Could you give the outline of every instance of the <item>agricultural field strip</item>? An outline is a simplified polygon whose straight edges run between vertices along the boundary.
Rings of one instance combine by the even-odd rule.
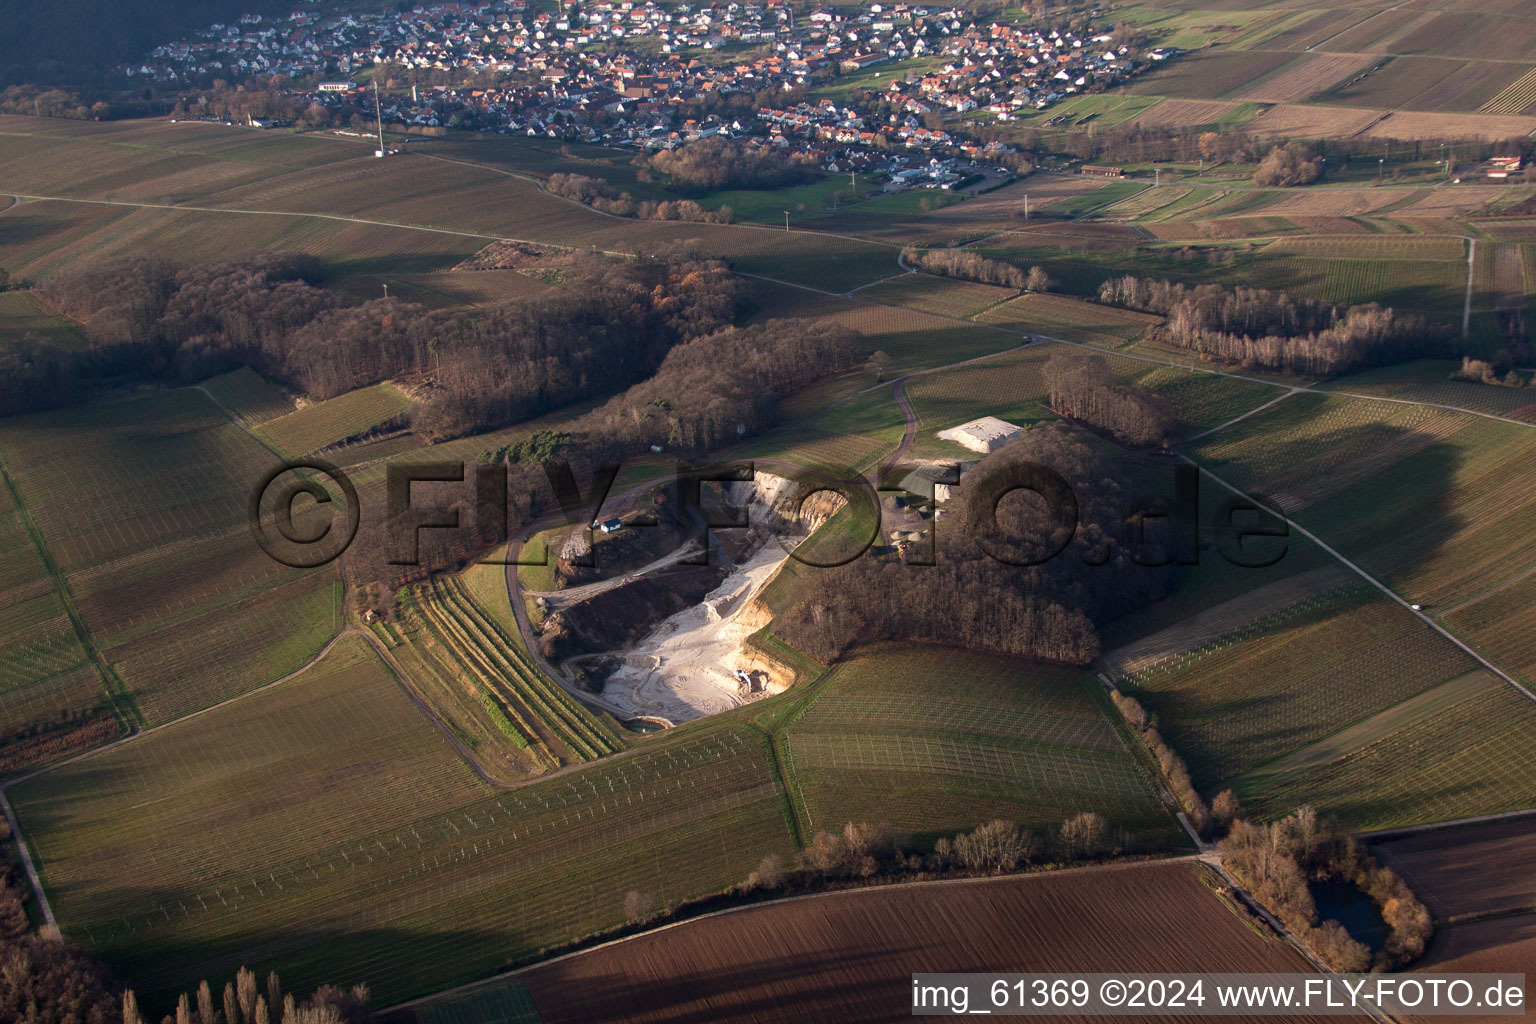
[[[1090,752],[1054,746],[1040,752],[942,738],[902,734],[864,735],[842,732],[830,736],[807,731],[785,741],[794,751],[797,770],[854,769],[950,774],[988,780],[1000,780],[1043,789],[1114,795],[1125,793],[1124,780],[1136,778],[1134,765],[1122,764],[1117,754],[1094,756]]]
[[[1346,581],[1341,588],[1303,600],[1220,635],[1183,654],[1141,668],[1122,683],[1143,688],[1157,700],[1174,699],[1184,710],[1166,724],[1194,774],[1215,784],[1248,778],[1266,765],[1323,742],[1340,723],[1378,722],[1452,675],[1465,674],[1471,667],[1464,655],[1378,597],[1364,583]],[[1346,686],[1337,666],[1385,665],[1399,658],[1410,668],[1392,675],[1390,682],[1364,686]],[[1252,678],[1244,697],[1266,707],[1262,717],[1233,716],[1223,679]],[[1295,665],[1293,651],[1302,648],[1328,652],[1329,659],[1316,665]],[[1491,687],[1499,685],[1491,675],[1479,672]]]
[[[511,238],[505,235],[374,220],[349,216],[308,212],[243,210],[118,201],[93,200],[14,193],[2,193],[18,198],[115,206],[134,206],[197,212],[275,215],[302,218],[313,218],[399,228],[423,232],[515,242],[537,245],[555,245],[541,241]],[[1034,337],[1041,341],[1053,342],[1097,351],[1095,346],[1029,333],[989,324],[943,316],[939,314],[927,314],[956,323],[1021,336]],[[825,290],[760,274],[737,272],[742,276],[805,290],[832,297],[843,297],[844,293]],[[1190,366],[1175,361],[1158,359],[1140,354],[1120,353],[1123,357],[1152,364],[1192,370]],[[1286,387],[1272,381],[1237,373],[1201,368],[1192,372],[1208,373],[1261,383],[1274,387]],[[1529,427],[1534,424],[1451,405],[1439,405],[1438,407],[1518,424]],[[1334,393],[1371,400],[1426,405],[1431,403],[1338,391]],[[865,242],[872,241],[861,237],[791,229],[800,233]],[[775,232],[782,229],[736,225],[757,230]],[[608,255],[629,256],[634,254],[600,250]],[[925,373],[950,368],[946,366],[919,371]],[[872,242],[889,247],[900,248],[894,243]],[[1260,191],[1286,192],[1285,188]],[[1403,186],[1430,188],[1439,186]],[[899,309],[904,308],[893,306],[888,308]]]
[[[1112,733],[1104,729],[1102,719],[1036,710],[1008,710],[957,701],[895,697],[884,698],[825,695],[815,701],[808,712],[798,720],[802,728],[828,730],[902,727],[925,734],[964,733],[1004,740],[1018,740],[1115,752],[1124,749]]]
[[[138,898],[92,899],[89,918],[65,923],[84,930],[94,944],[125,933],[140,937],[145,931],[204,912],[251,910],[267,901],[301,899],[305,889],[346,869],[363,870],[382,862],[392,866],[363,873],[389,876],[362,879],[375,892],[411,887],[413,879],[500,850],[513,843],[530,844],[522,863],[541,862],[570,854],[572,829],[601,821],[601,827],[580,839],[582,849],[612,845],[616,832],[650,832],[782,794],[782,787],[767,770],[762,755],[744,743],[743,732],[755,742],[759,734],[745,730],[713,733],[686,745],[609,760],[578,775],[538,782],[279,863],[197,880],[197,887],[178,894],[175,906],[158,903],[147,909]],[[632,812],[648,802],[667,808],[662,815],[640,819]],[[693,792],[702,785],[720,794],[702,798]]]
[[[1275,512],[1265,507],[1264,511],[1285,523],[1290,528],[1304,536],[1389,598],[1407,610],[1463,651],[1527,699],[1536,704],[1536,694],[1452,633],[1429,615],[1413,608],[1412,604],[1312,532],[1287,515]],[[1212,481],[1238,498],[1247,497],[1243,492],[1180,450],[1178,456]],[[1528,427],[1532,424],[1521,424]]]
[[[79,611],[70,588],[68,576],[51,551],[42,531],[26,505],[4,458],[0,452],[0,479],[49,580],[85,659],[95,671],[115,713],[126,728],[136,728],[138,715],[131,706],[125,710],[121,703],[120,682],[107,664]],[[0,787],[0,797],[5,789]]]
[[[12,197],[19,199],[77,203],[91,205],[128,207],[236,215],[275,216],[316,219],[359,224],[446,235],[534,245],[545,245],[560,248],[578,248],[540,240],[515,238],[505,235],[387,221],[345,215],[298,211],[270,210],[212,207],[196,205],[89,199],[8,192]],[[636,254],[599,249],[603,254],[628,257]]]
[[[0,782],[0,798],[10,788],[87,758],[100,754],[129,742],[214,711],[297,678],[318,663],[347,635],[362,632],[349,627],[335,636],[303,666],[277,679],[209,706],[192,711],[176,719],[153,726],[135,729],[132,733],[106,744],[49,764],[22,775]]]
[[[288,675],[210,706],[189,713],[177,719],[147,728],[135,727],[133,731],[119,739],[47,765],[31,772],[0,782],[0,807],[18,841],[15,845],[20,854],[26,872],[46,923],[57,928],[57,921],[30,853],[30,843],[26,840],[8,797],[8,790],[12,787],[73,763],[114,748],[165,728],[208,713],[252,695],[277,686],[301,675],[323,659],[350,630],[336,636],[306,664]]]
[[[371,219],[347,215],[263,209],[249,209],[179,204],[43,196],[14,192],[3,192],[16,200],[52,200],[103,205],[218,213],[240,213],[307,217],[468,237],[474,237],[567,249],[592,247],[571,245],[469,231]],[[533,185],[544,195],[594,216],[626,224],[637,223],[634,219],[597,210],[578,201],[549,192],[543,181],[535,177],[488,165],[431,154],[416,153],[419,157],[462,166],[523,181]],[[901,244],[861,236],[825,231],[814,231],[799,227],[791,229],[793,233],[841,239],[900,250]],[[772,225],[742,224],[722,225],[730,229],[778,234],[783,230]],[[632,256],[636,253],[597,249],[607,255]]]
[[[1536,755],[1528,715],[1519,715],[1523,698],[1502,686],[1494,686],[1437,716],[1402,728],[1343,760],[1288,776],[1258,798],[1255,806],[1261,814],[1286,811],[1306,802],[1321,807],[1342,801],[1360,808],[1365,816],[1357,822],[1363,829],[1463,818],[1469,805],[1485,808],[1491,813],[1512,810],[1529,810],[1532,801],[1528,763]],[[1403,763],[1426,765],[1425,782],[1434,784],[1438,792],[1404,791],[1399,783]]]

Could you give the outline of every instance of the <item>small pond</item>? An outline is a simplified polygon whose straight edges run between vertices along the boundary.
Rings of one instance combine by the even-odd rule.
[[[1310,890],[1316,905],[1319,921],[1336,920],[1342,924],[1351,937],[1369,948],[1373,954],[1379,952],[1384,948],[1387,936],[1387,928],[1376,905],[1356,887],[1344,882],[1331,880],[1310,883]]]

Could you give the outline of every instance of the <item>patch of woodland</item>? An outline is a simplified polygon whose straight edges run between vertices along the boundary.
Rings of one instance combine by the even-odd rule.
[[[1165,446],[1178,425],[1177,413],[1166,399],[1144,387],[1116,379],[1102,354],[1080,351],[1065,351],[1052,356],[1044,367],[1050,408],[1057,413],[1109,436],[1119,443],[1132,447]]]
[[[1097,625],[1164,597],[1171,585],[1174,567],[1161,542],[1143,536],[1135,512],[1141,496],[1127,468],[1105,453],[1083,430],[1066,423],[1037,425],[981,460],[966,476],[946,515],[934,523],[934,565],[916,565],[874,550],[841,567],[802,570],[800,599],[775,621],[775,631],[784,641],[825,662],[835,659],[856,644],[876,640],[917,641],[1076,665],[1088,665],[1099,653]],[[1068,488],[1075,506],[1015,487],[1038,479],[1036,466],[1050,471]],[[1043,483],[1046,492],[1060,485]]]
[[[712,137],[688,143],[677,148],[638,156],[634,161],[652,176],[663,176],[672,190],[687,194],[700,194],[714,190],[771,189],[814,182],[823,176],[815,154],[782,152],[763,143]]]
[[[1007,262],[990,259],[970,250],[956,249],[923,249],[905,248],[901,255],[904,263],[930,274],[1034,292],[1050,291],[1056,285],[1042,267],[1034,266],[1027,272]]]
[[[660,451],[682,460],[695,460],[778,425],[780,400],[818,379],[860,366],[868,354],[861,335],[831,323],[785,319],[726,329],[679,343],[669,350],[653,374],[590,411],[561,425],[559,430],[539,431],[519,442],[484,451],[482,457],[487,464],[506,468],[508,503],[506,523],[479,523],[466,514],[463,530],[423,532],[421,565],[390,565],[386,540],[394,525],[376,509],[364,508],[360,532],[344,557],[349,581],[374,586],[366,598],[381,610],[390,604],[383,598],[405,583],[423,581],[432,570],[456,570],[502,541],[505,527],[514,532],[550,513],[563,513],[546,468],[546,460],[569,465],[573,482],[583,494],[600,469]],[[573,525],[590,523],[590,509],[570,518]]]
[[[528,300],[469,311],[440,311],[391,298],[346,306],[337,294],[320,286],[326,267],[310,257],[283,256],[179,269],[164,261],[139,259],[58,275],[35,290],[48,305],[83,324],[91,344],[81,353],[27,340],[0,352],[0,413],[51,407],[83,398],[92,383],[120,379],[187,384],[244,364],[318,400],[387,379],[414,378],[426,384],[412,426],[427,439],[449,438],[518,422],[575,402],[611,394],[648,377],[677,343],[716,332],[735,320],[743,306],[742,286],[723,264],[677,248],[650,260],[630,261],[587,255],[572,261],[568,286]]]
[[[1380,971],[1400,968],[1421,955],[1433,933],[1433,917],[1402,880],[1374,857],[1336,820],[1320,818],[1311,807],[1303,807],[1283,818],[1265,824],[1234,817],[1219,848],[1226,869],[1301,941],[1332,969],[1341,972]],[[1378,910],[1387,929],[1383,949],[1374,954],[1335,920],[1320,921],[1310,884],[1335,881],[1356,887]]]
[[[1263,187],[1295,187],[1313,184],[1323,177],[1325,162],[1314,149],[1301,143],[1293,142],[1273,147],[1259,163],[1253,174],[1254,183]]]
[[[1190,287],[1181,283],[1126,276],[1106,281],[1099,290],[1099,302],[1162,315],[1166,322],[1149,329],[1148,338],[1153,343],[1197,354],[1201,358],[1230,365],[1301,375],[1330,375],[1361,367],[1383,365],[1425,355],[1445,354],[1450,329],[1432,325],[1422,316],[1403,314],[1374,303],[1347,307],[1263,289],[1210,284]]]
[[[1487,360],[1463,357],[1461,367],[1450,375],[1450,379],[1458,381],[1510,388],[1531,387],[1536,388],[1536,375],[1527,382],[1509,362],[1508,355],[1493,360]]]

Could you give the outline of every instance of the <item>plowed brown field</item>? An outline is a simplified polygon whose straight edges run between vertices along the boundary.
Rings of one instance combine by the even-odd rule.
[[[1462,828],[1428,831],[1375,844],[1374,850],[1397,871],[1441,921],[1460,917],[1536,909],[1536,875],[1529,868],[1536,850],[1536,817],[1527,817]]]
[[[907,1018],[913,971],[1301,971],[1309,969],[1294,950],[1252,928],[1202,882],[1203,867],[1186,862],[1138,865],[972,882],[913,885],[854,892],[765,905],[679,925],[531,969],[520,975],[545,1024],[569,1022],[751,1021],[887,1021]]]

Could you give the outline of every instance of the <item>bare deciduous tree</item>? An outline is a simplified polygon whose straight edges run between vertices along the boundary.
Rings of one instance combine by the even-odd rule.
[[[1107,831],[1107,823],[1103,817],[1095,812],[1082,812],[1068,819],[1061,826],[1059,836],[1062,847],[1075,856],[1091,856],[1102,851]]]

